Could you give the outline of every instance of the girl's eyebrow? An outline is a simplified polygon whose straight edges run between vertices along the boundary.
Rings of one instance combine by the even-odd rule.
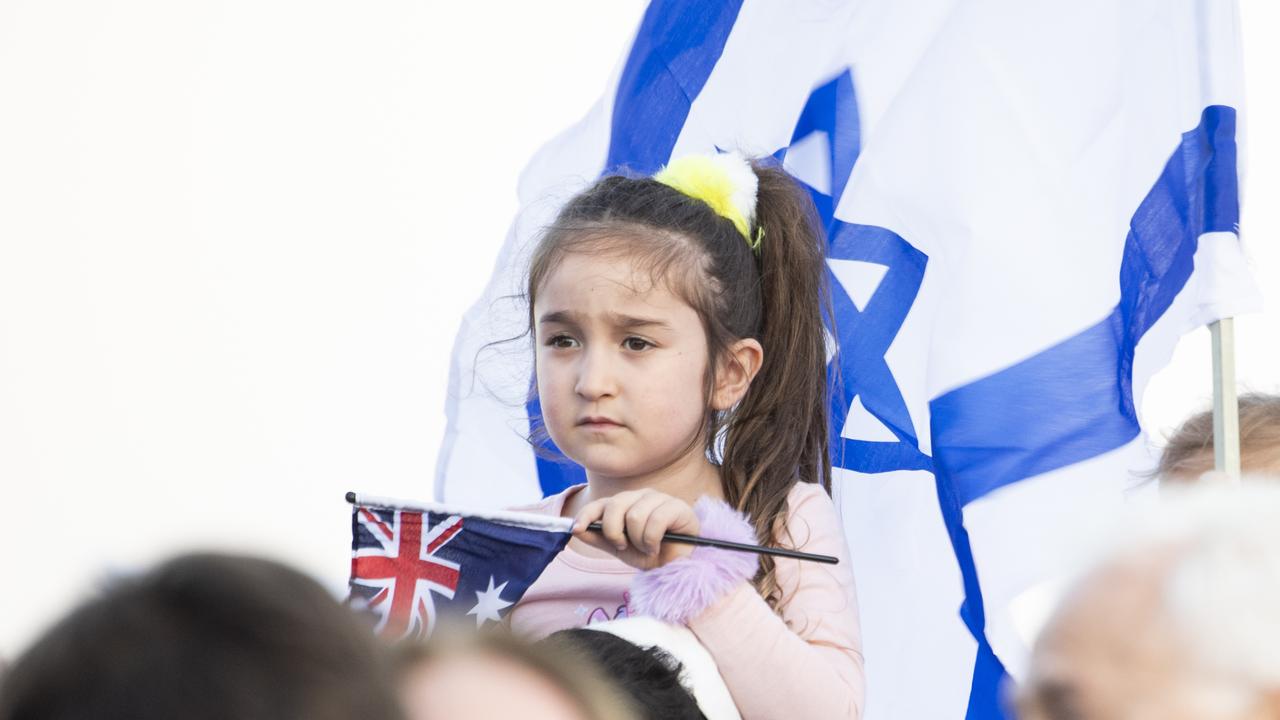
[[[617,327],[624,329],[633,329],[647,327],[670,329],[670,324],[662,320],[657,319],[640,317],[614,313],[609,313],[609,320]]]
[[[539,318],[539,325],[550,324],[558,324],[577,325],[576,319],[576,314],[571,311],[563,310],[545,313]]]
[[[619,329],[655,328],[670,329],[670,324],[662,320],[615,313],[608,313],[607,318],[610,323]],[[562,324],[576,327],[580,325],[578,313],[567,310],[560,310],[543,314],[539,319],[539,324]]]

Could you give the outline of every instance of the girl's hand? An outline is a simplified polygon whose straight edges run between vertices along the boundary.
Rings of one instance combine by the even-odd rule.
[[[661,538],[667,531],[697,536],[701,525],[689,504],[675,497],[653,490],[639,490],[619,493],[611,497],[593,501],[584,506],[576,516],[573,530],[575,537],[590,545],[610,552],[628,564],[642,570],[660,567],[676,559],[688,556],[692,552],[693,546],[681,543],[662,542]],[[587,530],[588,523],[601,521],[603,532]]]

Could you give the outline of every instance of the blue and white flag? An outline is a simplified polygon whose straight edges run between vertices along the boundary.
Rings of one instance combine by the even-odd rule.
[[[777,157],[811,191],[827,223],[841,389],[833,404],[835,486],[858,581],[867,671],[869,719],[1001,717],[1000,686],[1022,672],[1043,596],[1078,543],[1135,496],[1135,472],[1152,462],[1139,413],[1143,389],[1185,331],[1256,307],[1259,301],[1238,241],[1237,143],[1242,90],[1237,7],[1225,0],[1076,1],[914,0],[688,2],[652,0],[606,94],[582,121],[543,147],[519,181],[522,205],[485,296],[468,313],[457,341],[437,493],[451,501],[494,506],[530,502],[581,477],[571,466],[537,459],[527,444],[532,348],[523,343],[487,344],[522,333],[527,314],[517,298],[531,243],[566,198],[618,166],[651,173],[675,155],[724,149]]]
[[[375,616],[375,631],[389,639],[430,636],[440,617],[452,615],[457,622],[473,619],[477,627],[500,620],[521,597],[571,538],[572,519],[514,512],[477,512],[444,505],[355,495],[352,499],[352,555],[349,605]]]

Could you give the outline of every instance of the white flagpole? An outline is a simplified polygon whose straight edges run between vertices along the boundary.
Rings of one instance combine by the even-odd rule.
[[[1235,371],[1235,351],[1233,318],[1228,317],[1209,324],[1212,341],[1214,399],[1213,405],[1215,470],[1224,473],[1234,481],[1238,482],[1240,475],[1239,419]]]

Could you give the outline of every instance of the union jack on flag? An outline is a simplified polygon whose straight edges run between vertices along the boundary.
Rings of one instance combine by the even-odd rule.
[[[375,631],[386,638],[427,637],[434,631],[441,613],[474,618],[477,628],[487,621],[497,621],[516,603],[570,538],[571,519],[509,512],[476,512],[434,504],[352,496],[352,557],[349,604],[376,616]]]

